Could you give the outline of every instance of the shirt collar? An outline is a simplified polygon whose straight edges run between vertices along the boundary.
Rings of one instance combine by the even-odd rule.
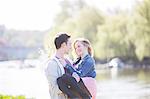
[[[82,60],[84,60],[88,58],[89,57],[91,56],[88,54],[87,55],[86,54]]]

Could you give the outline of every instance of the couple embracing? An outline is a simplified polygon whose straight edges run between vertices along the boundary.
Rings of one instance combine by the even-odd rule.
[[[60,33],[62,34],[59,34],[55,37],[54,42],[56,48],[56,52],[54,56],[48,61],[47,66],[45,70],[46,75],[49,85],[49,91],[51,98],[52,99],[95,99],[96,97],[96,82],[95,78],[96,76],[95,65],[95,61],[93,57],[92,56],[92,49],[89,40],[85,39],[76,39],[74,43],[73,44],[74,49],[77,56],[78,57],[75,62],[72,62],[64,56],[67,54],[71,51],[72,44],[71,41],[71,36],[65,33]]]

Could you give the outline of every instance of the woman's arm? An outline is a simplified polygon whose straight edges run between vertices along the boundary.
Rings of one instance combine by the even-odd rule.
[[[87,74],[94,70],[95,62],[93,59],[89,58],[85,60],[80,64],[80,65],[78,69],[78,72],[77,72],[80,77],[84,77],[88,75]]]

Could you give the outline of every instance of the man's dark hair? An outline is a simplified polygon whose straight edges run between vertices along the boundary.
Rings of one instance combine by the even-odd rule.
[[[56,49],[58,49],[62,46],[60,45],[65,42],[67,45],[67,42],[70,37],[70,36],[65,33],[64,33],[57,35],[54,40],[55,45]]]

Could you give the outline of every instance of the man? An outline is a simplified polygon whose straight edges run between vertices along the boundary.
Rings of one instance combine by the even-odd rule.
[[[67,55],[71,48],[71,43],[70,36],[65,33],[64,34],[60,34],[57,36],[56,37],[54,40],[55,48],[56,46],[56,51],[55,56],[51,58],[48,62],[47,67],[45,70],[46,75],[49,85],[49,92],[52,99],[65,99],[68,97],[64,94],[63,94],[61,90],[60,91],[57,83],[57,78],[62,76],[65,72],[64,67],[62,63],[61,61],[60,63],[60,59],[62,61],[65,59],[64,56],[66,53]]]

